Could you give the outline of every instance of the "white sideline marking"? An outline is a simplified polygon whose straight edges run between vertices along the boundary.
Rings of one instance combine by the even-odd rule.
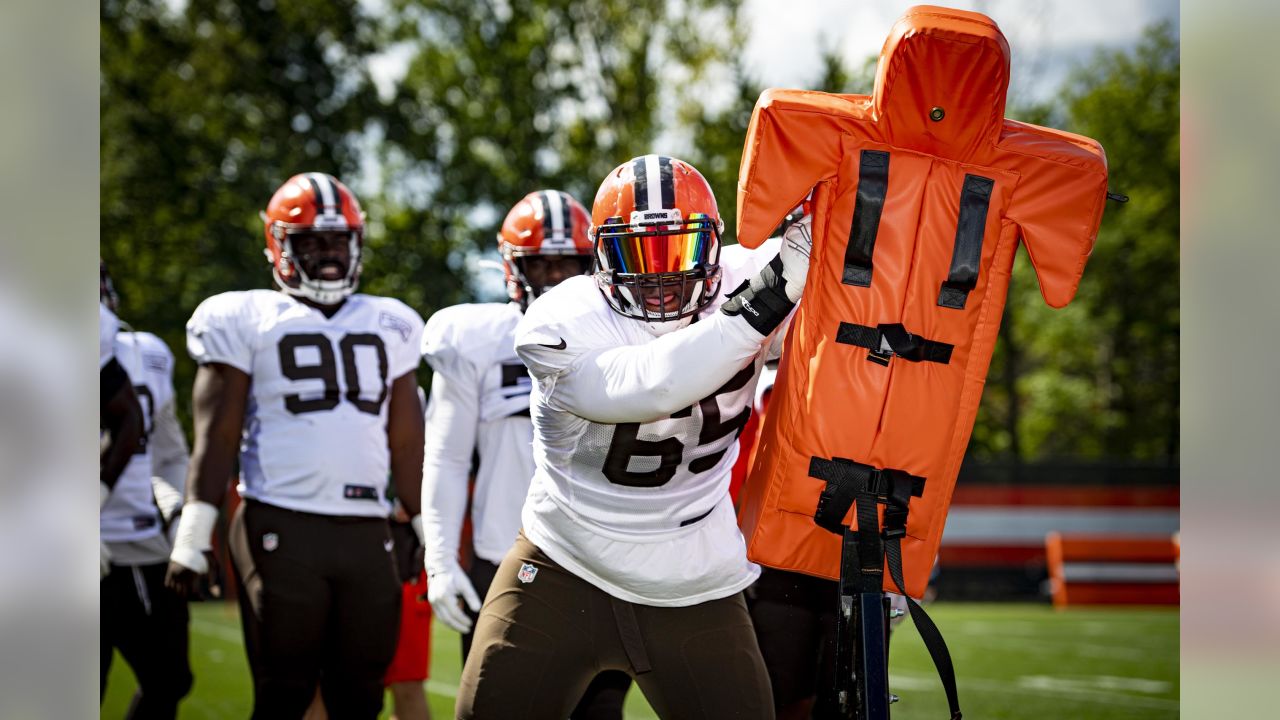
[[[1112,690],[1126,692],[1136,692],[1148,694],[1156,694],[1168,691],[1172,687],[1169,682],[1140,678],[1109,676],[1087,676],[1076,678],[1069,678],[1039,675],[1019,677],[1019,685],[1035,689],[1068,691],[1083,690],[1090,692],[1100,690]]]
[[[429,693],[437,695],[456,699],[458,690],[458,687],[433,679],[428,679],[426,683],[426,687]]]
[[[243,634],[237,629],[232,629],[219,624],[202,619],[192,618],[190,622],[190,627],[192,631],[202,635],[238,645],[243,645]]]
[[[1052,695],[1078,701],[1158,709],[1175,709],[1179,707],[1179,700],[1175,699],[1134,696],[1119,691],[1118,684],[1131,683],[1144,688],[1143,692],[1160,692],[1168,689],[1171,685],[1162,681],[1108,676],[1087,676],[1079,678],[1059,678],[1047,676],[1023,676],[1012,682],[958,677],[957,684],[962,695],[967,688],[999,694],[1016,694],[1040,696]],[[906,675],[890,673],[890,690],[941,690],[940,682],[936,676]]]

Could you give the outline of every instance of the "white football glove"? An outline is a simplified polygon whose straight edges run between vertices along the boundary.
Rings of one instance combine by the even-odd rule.
[[[789,226],[782,236],[782,247],[779,254],[783,264],[784,291],[792,303],[798,302],[803,291],[809,267],[812,244],[812,217],[806,214],[799,220]]]
[[[442,569],[428,574],[428,599],[436,617],[447,626],[463,634],[470,633],[472,629],[472,619],[463,611],[460,601],[464,601],[471,611],[478,613],[481,607],[481,602],[473,586],[459,565],[454,561]]]
[[[758,273],[729,294],[728,299],[721,307],[721,313],[732,316],[740,316],[764,337],[770,335],[794,309],[802,294],[808,271],[812,241],[811,230],[812,218],[807,215],[788,227],[783,236],[780,252]]]

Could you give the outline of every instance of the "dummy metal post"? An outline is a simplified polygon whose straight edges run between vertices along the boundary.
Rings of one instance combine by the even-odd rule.
[[[843,536],[836,638],[836,694],[841,714],[847,720],[888,720],[890,700],[888,688],[888,624],[889,604],[881,589],[881,575],[864,573],[859,566],[857,533],[846,528]]]

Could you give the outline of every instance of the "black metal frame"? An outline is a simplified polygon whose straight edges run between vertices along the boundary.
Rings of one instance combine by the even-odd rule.
[[[857,532],[846,528],[843,538],[836,633],[836,695],[842,716],[850,720],[889,720],[889,707],[894,698],[888,690],[889,602],[880,588],[881,576],[864,574],[859,570]]]

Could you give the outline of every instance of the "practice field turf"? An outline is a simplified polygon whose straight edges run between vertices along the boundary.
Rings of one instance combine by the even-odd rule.
[[[1022,718],[1033,719],[1142,720],[1179,717],[1178,613],[1170,609],[1081,609],[1058,613],[1047,605],[943,603],[928,608],[943,632],[956,663],[961,702],[965,717],[983,720]],[[205,604],[192,606],[191,657],[197,683],[178,713],[185,720],[248,717],[251,693],[235,604]],[[946,702],[928,656],[909,621],[895,633],[891,647],[891,690],[903,698],[893,709],[893,720],[936,720],[947,716]],[[434,627],[432,669],[427,691],[435,719],[451,718],[460,668],[458,635],[437,623]],[[133,676],[117,654],[102,711],[102,718],[121,718],[135,687]],[[634,686],[627,701],[627,719],[656,717]]]

